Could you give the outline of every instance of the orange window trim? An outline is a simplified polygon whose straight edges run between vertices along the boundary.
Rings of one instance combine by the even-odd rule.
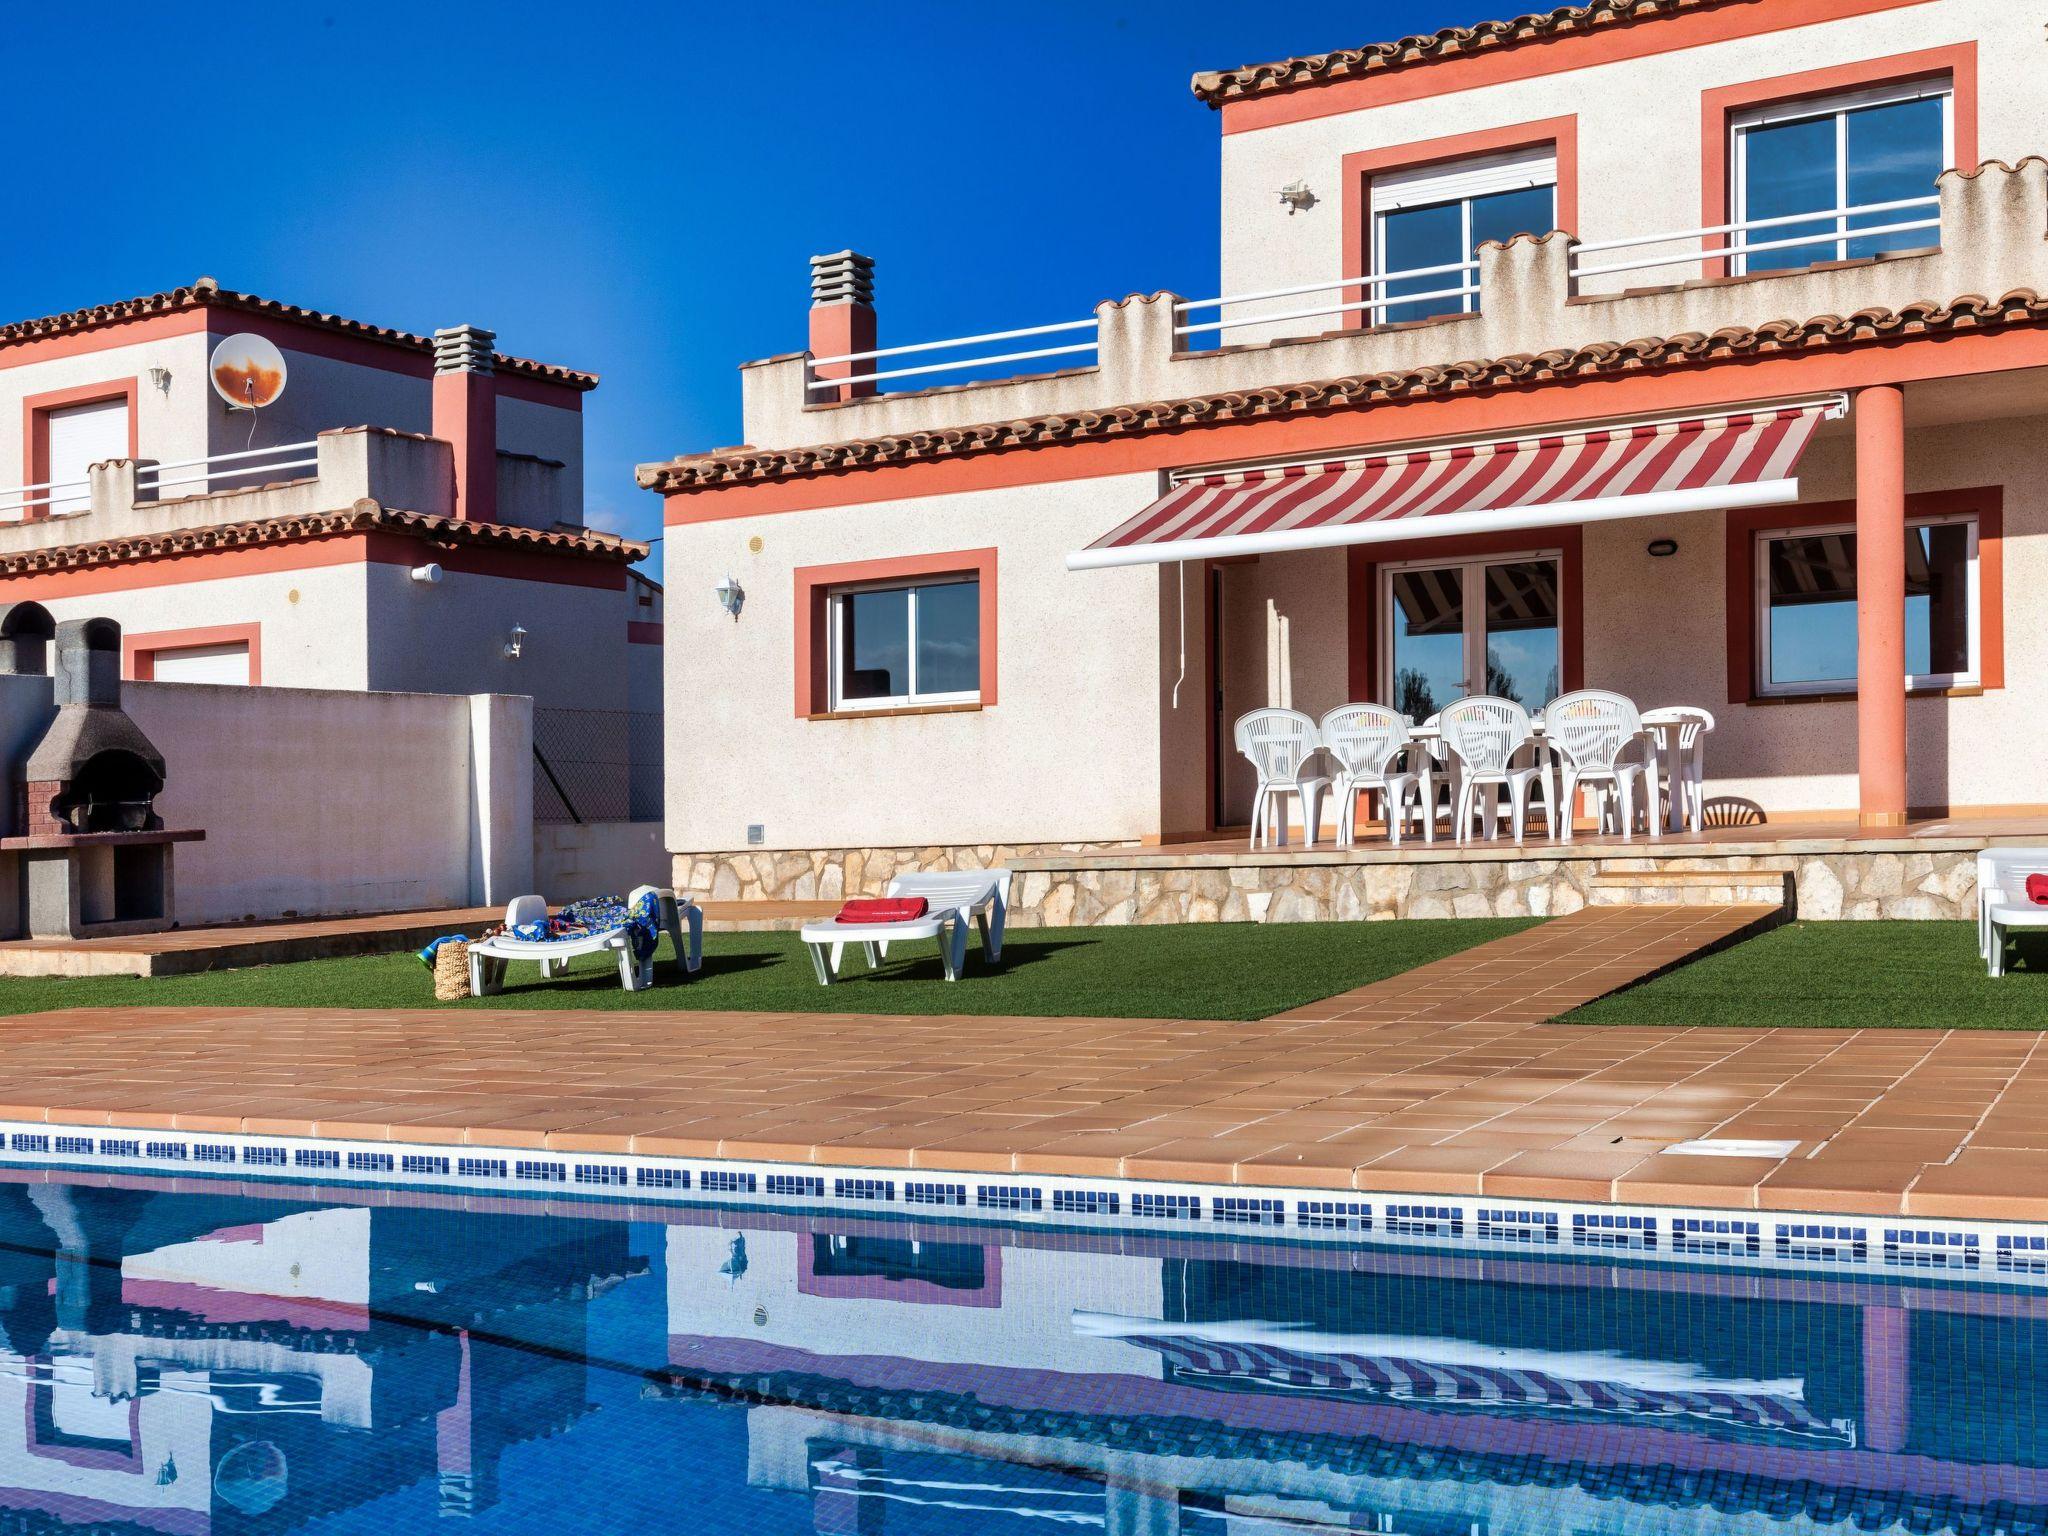
[[[261,684],[261,623],[246,623],[150,632],[129,633],[123,635],[123,675],[134,682],[154,680],[157,653],[198,647],[246,643],[248,648],[249,681],[252,686]]]
[[[1568,693],[1584,686],[1583,530],[1580,525],[1514,530],[1353,546],[1348,549],[1348,686],[1353,701],[1378,701],[1380,630],[1380,565],[1439,559],[1446,564],[1551,547],[1559,549],[1560,675],[1562,689]]]
[[[139,458],[138,378],[130,376],[26,396],[22,400],[23,417],[22,462],[27,472],[23,484],[40,485],[49,481],[49,415],[53,411],[73,406],[120,400],[125,402],[128,426],[127,456],[131,459]],[[39,520],[48,515],[46,508],[24,516],[25,521]]]
[[[997,704],[997,549],[978,549],[795,568],[794,577],[795,714],[801,719],[824,714],[830,709],[829,662],[829,596],[834,589],[856,584],[951,575],[972,576],[979,581],[979,701],[983,708]]]
[[[1729,222],[1732,206],[1731,167],[1729,157],[1730,118],[1744,111],[1787,102],[1948,76],[1952,90],[1952,133],[1955,164],[1968,170],[1978,165],[1977,45],[1973,41],[1713,88],[1701,94],[1701,226],[1709,227]],[[1703,263],[1706,277],[1726,276],[1726,260]]]
[[[1756,558],[1757,534],[1777,527],[1856,523],[1856,503],[1848,499],[1830,502],[1744,509],[1726,514],[1726,547],[1727,697],[1730,704],[1768,703],[1774,706],[1800,702],[1798,696],[1765,696],[1760,693],[1761,659],[1757,647]],[[2004,688],[2002,486],[1910,493],[1906,498],[1907,519],[1975,514],[1978,528],[1979,686],[1984,690]]]
[[[1367,276],[1377,256],[1372,246],[1371,183],[1375,176],[1521,149],[1552,146],[1557,162],[1554,226],[1573,232],[1578,228],[1577,116],[1566,115],[1347,154],[1342,159],[1341,188],[1343,271],[1348,276]],[[1342,317],[1348,329],[1367,325],[1367,311],[1357,310]],[[1345,302],[1359,302],[1369,296],[1359,289],[1346,290]]]

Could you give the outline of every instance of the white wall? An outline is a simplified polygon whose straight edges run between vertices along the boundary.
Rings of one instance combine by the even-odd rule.
[[[293,349],[288,339],[278,342],[287,364],[287,386],[278,401],[257,414],[253,445],[258,448],[310,440],[318,432],[337,427],[373,425],[419,434],[431,431],[431,380],[424,356],[392,348],[392,359],[410,365],[417,373],[371,366]],[[248,412],[230,412],[206,384],[209,453],[229,452],[250,446],[251,424]],[[210,314],[207,347],[243,329],[231,311]]]
[[[131,683],[124,690],[124,706],[167,759],[167,782],[158,807],[167,827],[202,827],[207,839],[176,850],[176,897],[180,921],[188,925],[245,918],[433,908],[499,901],[522,859],[530,879],[530,835],[505,822],[518,819],[519,806],[479,804],[472,783],[472,700],[454,696]],[[495,836],[512,866],[501,880],[473,875],[474,848]],[[494,731],[518,733],[517,711],[510,721],[494,716]]]
[[[412,582],[408,565],[372,563],[362,568],[367,600],[368,686],[387,689],[526,694],[540,707],[623,711],[628,702],[628,659],[622,593],[616,588],[585,587],[448,571],[438,585]],[[517,660],[502,654],[510,629],[516,622],[529,632]],[[419,545],[422,563],[433,558],[429,545]]]
[[[209,340],[201,331],[9,366],[0,352],[0,489],[28,484],[22,428],[24,397],[131,378],[137,379],[137,431],[143,455],[162,461],[189,459],[209,453],[206,403],[212,396],[206,370]],[[150,383],[149,370],[154,365],[170,370],[169,389],[161,392]],[[12,521],[18,513],[0,513],[0,521]]]
[[[583,519],[583,420],[581,412],[508,396],[500,389],[496,411],[497,447],[503,451],[561,461],[564,467],[552,474],[554,502],[563,521],[581,523]],[[501,507],[499,514],[507,520],[543,526],[538,518],[518,515],[518,509]]]
[[[357,563],[133,588],[76,596],[49,597],[36,593],[33,579],[3,585],[22,589],[6,596],[36,596],[58,620],[108,616],[128,634],[254,623],[260,625],[262,682],[273,687],[359,689],[371,686],[365,593],[368,573],[388,568]],[[139,580],[155,572],[150,565],[128,567]],[[303,546],[316,556],[320,545]],[[107,573],[118,581],[121,567]]]
[[[684,596],[666,627],[666,826],[671,851],[708,851],[744,848],[748,823],[762,823],[770,849],[1141,838],[1160,830],[1163,614],[1160,571],[1149,568],[1070,573],[1064,557],[1144,506],[1158,493],[1154,475],[1137,474],[668,527],[665,544],[665,587]],[[811,721],[795,717],[794,567],[975,549],[997,545],[998,703],[979,712]],[[728,571],[742,582],[747,600],[736,622],[711,599],[710,586]],[[1193,729],[1205,704],[1191,687],[1181,701]]]
[[[1339,171],[1344,154],[1576,114],[1579,169],[1577,236],[1590,241],[1697,227],[1701,202],[1700,95],[1705,89],[1978,39],[1980,157],[2015,161],[2048,151],[2048,96],[2038,84],[2044,14],[2039,6],[2015,0],[1930,0],[1856,17],[1285,124],[1222,136],[1221,292],[1238,293],[1351,274],[1341,272],[1344,214]],[[1297,180],[1304,180],[1321,201],[1306,213],[1290,215],[1276,192]],[[1689,273],[1676,267],[1615,282],[1675,282]],[[1651,20],[1630,29],[1649,45],[1667,23]]]
[[[642,884],[668,886],[673,869],[664,845],[659,821],[605,821],[580,823],[550,822],[534,824],[534,886],[552,905],[596,895],[623,894]],[[700,899],[708,893],[694,892]]]

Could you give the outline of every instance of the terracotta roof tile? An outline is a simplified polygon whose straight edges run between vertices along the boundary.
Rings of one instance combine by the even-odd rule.
[[[1593,0],[1589,4],[1564,6],[1503,21],[1491,21],[1352,48],[1194,75],[1191,85],[1196,96],[1213,107],[1247,97],[1406,67],[1731,4],[1738,0]]]
[[[503,524],[468,522],[448,517],[389,508],[367,498],[338,510],[131,535],[110,539],[0,554],[0,576],[15,576],[312,538],[371,532],[383,532],[490,548],[521,548],[628,563],[645,557],[651,546],[594,530],[538,529]]]
[[[2021,287],[1994,299],[1969,294],[1945,303],[1918,300],[1895,311],[1874,306],[1857,312],[1658,337],[1384,372],[786,449],[736,448],[639,466],[635,476],[642,487],[662,492],[691,490],[1102,437],[1303,414],[1445,395],[1897,340],[1918,335],[2048,323],[2048,298]]]
[[[110,302],[64,313],[0,324],[0,348],[53,336],[89,330],[162,313],[171,313],[197,307],[221,308],[268,315],[429,354],[434,350],[431,338],[223,288],[212,277],[202,277],[191,284],[161,292]],[[502,372],[549,381],[581,390],[595,389],[599,381],[595,374],[504,354],[494,354],[496,366]]]

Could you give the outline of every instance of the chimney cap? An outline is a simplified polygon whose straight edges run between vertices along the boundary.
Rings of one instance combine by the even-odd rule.
[[[495,370],[494,332],[470,323],[446,328],[437,328],[434,333],[434,364],[436,373],[472,372],[490,374]]]
[[[844,302],[872,305],[874,258],[849,249],[810,257],[812,307]]]

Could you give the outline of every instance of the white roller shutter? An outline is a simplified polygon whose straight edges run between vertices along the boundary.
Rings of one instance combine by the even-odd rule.
[[[84,480],[91,464],[129,457],[128,405],[124,398],[49,410],[46,416],[48,482],[57,484]],[[81,489],[61,493],[48,505],[51,512],[82,511],[90,504],[88,495]]]
[[[153,680],[161,682],[249,685],[250,681],[250,650],[247,641],[159,650],[153,653]]]

